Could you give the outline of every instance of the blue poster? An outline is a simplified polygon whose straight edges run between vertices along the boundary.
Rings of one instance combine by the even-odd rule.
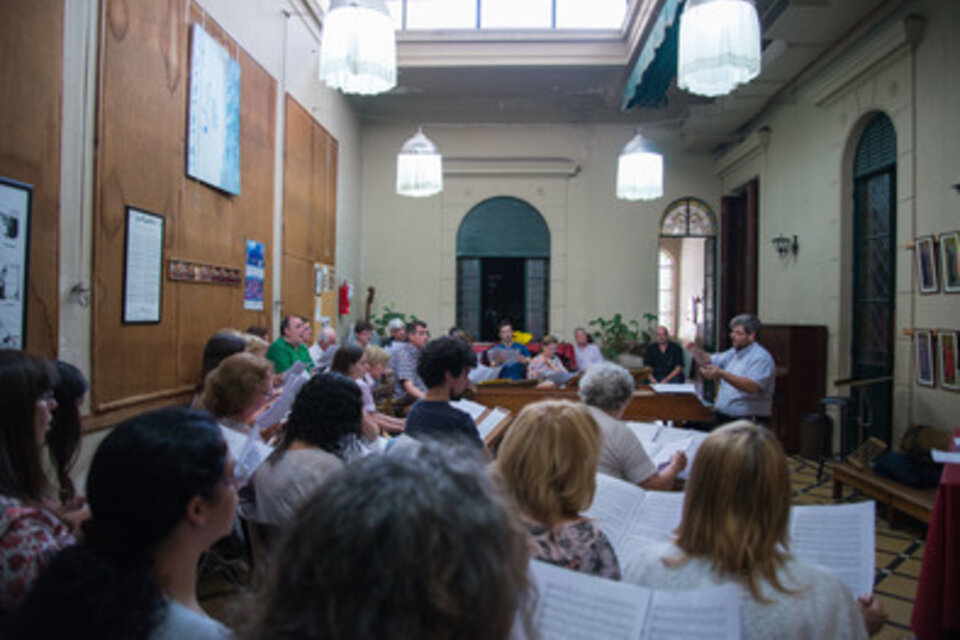
[[[200,25],[195,23],[192,32],[187,143],[187,175],[235,195],[240,195],[240,152],[239,145],[240,127],[240,66]]]
[[[246,244],[245,277],[244,284],[244,309],[261,311],[265,308],[263,302],[264,292],[264,272],[265,244],[247,239]]]

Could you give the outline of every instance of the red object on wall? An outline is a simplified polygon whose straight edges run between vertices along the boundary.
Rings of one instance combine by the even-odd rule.
[[[349,284],[343,283],[338,288],[338,313],[341,315],[348,315],[350,312],[350,307]]]

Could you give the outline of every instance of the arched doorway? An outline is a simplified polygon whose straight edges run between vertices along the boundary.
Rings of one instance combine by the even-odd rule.
[[[460,224],[457,235],[457,324],[479,340],[496,340],[498,323],[503,318],[511,319],[517,329],[522,329],[538,337],[548,332],[550,234],[548,226],[538,211],[528,203],[514,197],[495,197],[482,202],[471,209]]]
[[[883,114],[876,114],[868,121],[859,138],[853,164],[853,265],[851,355],[851,375],[856,380],[880,379],[870,384],[853,387],[852,399],[864,429],[863,437],[877,437],[890,443],[892,429],[892,405],[895,340],[896,250],[896,134],[891,119]]]
[[[701,336],[705,348],[713,351],[716,347],[716,243],[717,226],[715,214],[705,202],[696,198],[688,197],[673,201],[666,207],[661,221],[659,251],[658,315],[660,324],[666,326],[684,342]]]

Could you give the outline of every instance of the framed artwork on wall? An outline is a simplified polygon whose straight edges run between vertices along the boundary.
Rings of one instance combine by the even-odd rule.
[[[123,324],[155,324],[161,321],[164,232],[165,219],[160,215],[127,206],[126,212],[125,245],[123,279],[123,303],[122,320]]]
[[[960,292],[960,230],[940,235],[940,244],[939,248],[944,292],[949,293],[956,293]]]
[[[937,275],[938,266],[936,258],[936,246],[935,237],[931,235],[917,238],[915,242],[915,252],[918,283],[920,293],[935,293],[939,291],[938,274]]]
[[[935,387],[935,364],[932,331],[924,329],[916,329],[913,334],[915,347],[917,374],[917,384],[922,386]]]
[[[11,349],[23,349],[26,344],[27,278],[29,271],[29,258],[30,218],[33,190],[32,186],[0,177],[0,348]]]
[[[958,331],[943,330],[938,332],[938,345],[940,380],[942,388],[956,391],[960,391],[960,369],[958,369]]]

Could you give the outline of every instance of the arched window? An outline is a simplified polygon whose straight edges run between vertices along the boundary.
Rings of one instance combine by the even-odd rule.
[[[676,293],[675,283],[676,279],[676,262],[669,252],[661,249],[659,255],[658,300],[658,320],[660,324],[669,328],[672,334],[676,333],[675,319]]]

